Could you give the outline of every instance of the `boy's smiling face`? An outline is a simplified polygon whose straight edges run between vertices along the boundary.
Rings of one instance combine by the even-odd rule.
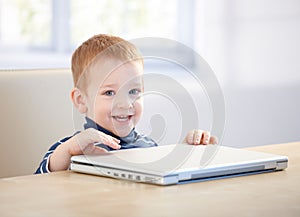
[[[96,64],[91,67],[91,77],[89,78],[88,85],[86,89],[86,102],[87,110],[86,115],[98,124],[116,135],[122,137],[127,136],[132,130],[140,119],[143,109],[143,105],[141,95],[144,90],[142,74],[143,76],[143,64],[141,60],[137,60],[124,63],[117,60],[112,59],[110,60],[106,60],[104,64]]]

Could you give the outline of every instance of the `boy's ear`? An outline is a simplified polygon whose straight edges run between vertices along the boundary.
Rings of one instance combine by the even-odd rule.
[[[87,112],[88,108],[87,107],[86,98],[84,94],[77,88],[76,87],[72,89],[71,94],[71,98],[74,105],[78,110],[79,112],[83,114]]]

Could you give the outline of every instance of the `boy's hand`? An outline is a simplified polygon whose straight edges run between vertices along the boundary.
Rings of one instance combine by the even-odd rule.
[[[75,155],[86,154],[98,154],[103,153],[108,151],[100,147],[95,146],[95,143],[102,143],[114,149],[120,149],[119,140],[92,128],[89,128],[77,134],[56,148],[52,155],[50,156],[49,165],[49,171],[56,171],[65,170],[69,168],[70,162],[71,157]]]
[[[201,145],[213,144],[217,144],[218,142],[217,138],[215,136],[211,136],[209,131],[204,131],[199,129],[195,129],[190,131],[185,138],[184,142],[193,145],[198,145],[203,144]]]
[[[72,139],[74,139],[74,143],[69,148],[69,153],[71,156],[83,154],[98,154],[102,153],[107,152],[107,150],[103,148],[96,146],[95,143],[101,143],[106,145],[114,149],[120,149],[121,146],[119,145],[120,141],[117,139],[104,133],[92,128],[88,128],[74,136]]]

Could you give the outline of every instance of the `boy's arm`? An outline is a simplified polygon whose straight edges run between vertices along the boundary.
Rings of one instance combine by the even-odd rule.
[[[71,157],[75,155],[86,154],[99,154],[107,151],[100,147],[95,146],[95,143],[102,143],[114,149],[119,149],[120,147],[119,143],[120,141],[110,136],[92,128],[89,128],[77,134],[73,137],[58,146],[49,158],[49,169],[51,172],[55,171],[66,170],[69,168],[70,162]]]
[[[217,137],[213,136],[211,136],[209,131],[205,131],[198,129],[194,129],[196,130],[191,130],[187,135],[184,140],[184,143],[187,143],[193,145],[198,145],[203,144],[201,145],[213,144],[217,144],[218,142],[218,141]]]

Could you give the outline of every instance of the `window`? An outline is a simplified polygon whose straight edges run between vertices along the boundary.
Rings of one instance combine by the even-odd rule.
[[[24,48],[32,48],[49,47],[51,36],[51,0],[32,0],[28,1],[16,0],[0,0],[1,7],[0,12],[1,17],[0,20],[0,38],[1,46],[17,49]]]
[[[176,17],[177,7],[176,1],[172,0],[167,0],[163,3],[169,7],[161,7],[162,2],[159,0],[144,1],[146,0],[106,0],[102,1],[94,0],[90,0],[88,5],[86,5],[86,1],[78,0],[71,0],[71,6],[72,10],[71,17],[72,22],[71,27],[72,42],[77,43],[84,38],[88,37],[96,32],[106,32],[110,34],[123,35],[123,37],[128,38],[142,37],[146,35],[151,36],[171,37],[176,39],[176,27],[177,21]],[[86,31],[81,31],[81,29],[85,29]],[[94,6],[98,4],[98,8]],[[162,19],[162,15],[164,15],[164,19]],[[88,23],[89,25],[85,27]]]
[[[134,0],[55,0],[0,0],[0,68],[21,68],[70,67],[70,56],[74,49],[85,40],[93,35],[100,33],[105,33],[119,36],[128,40],[141,37],[162,37],[176,40],[188,45],[192,46],[193,38],[193,8],[194,0],[183,1],[177,0]]]

